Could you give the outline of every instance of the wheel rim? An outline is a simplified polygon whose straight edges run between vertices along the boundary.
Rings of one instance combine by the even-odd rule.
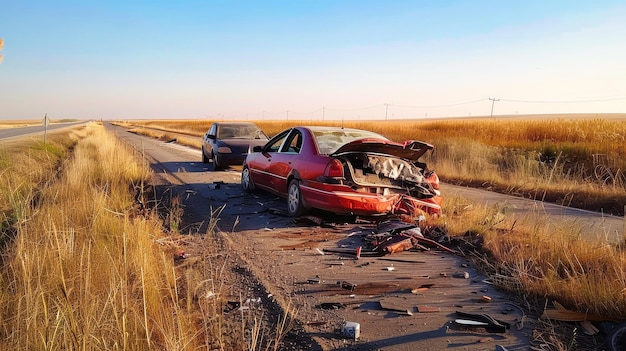
[[[290,185],[288,195],[288,208],[290,213],[293,214],[297,212],[300,204],[300,195],[297,183],[295,182]]]
[[[250,188],[250,175],[249,170],[248,168],[244,168],[242,172],[242,177],[241,181],[242,183],[242,187],[247,190],[248,189]]]

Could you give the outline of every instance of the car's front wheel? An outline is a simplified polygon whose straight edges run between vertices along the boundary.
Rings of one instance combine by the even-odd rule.
[[[214,153],[212,155],[213,166],[214,170],[218,170],[224,167],[220,164],[218,156]]]
[[[202,146],[201,150],[202,152],[202,163],[209,163],[210,161],[210,159],[206,156],[204,147]]]
[[[251,178],[249,167],[246,165],[244,165],[242,170],[241,179],[241,184],[244,191],[251,192],[255,189],[255,186]]]
[[[293,179],[289,183],[288,188],[287,207],[289,215],[293,217],[297,217],[301,215],[305,212],[305,208],[302,199],[302,195],[299,184],[299,180]]]

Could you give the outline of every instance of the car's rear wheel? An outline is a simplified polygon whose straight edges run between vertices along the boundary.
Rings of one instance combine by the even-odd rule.
[[[251,178],[250,171],[247,165],[244,165],[242,170],[241,179],[241,184],[244,191],[251,192],[255,189],[255,186]]]
[[[302,195],[299,184],[298,180],[292,179],[289,183],[288,188],[287,207],[289,215],[293,217],[297,217],[303,214],[305,211],[304,205],[302,199]]]
[[[209,163],[210,161],[210,159],[206,156],[204,147],[203,146],[201,150],[202,152],[202,163]]]

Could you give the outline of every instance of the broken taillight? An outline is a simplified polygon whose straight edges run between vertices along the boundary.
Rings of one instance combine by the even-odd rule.
[[[431,183],[432,188],[436,190],[439,190],[439,179],[436,173],[434,172],[430,172],[430,174],[426,174],[425,176],[426,180],[430,185]]]
[[[344,176],[344,169],[342,164],[340,160],[335,159],[331,159],[329,163],[327,164],[325,169],[324,174],[325,177],[336,178],[343,178]]]

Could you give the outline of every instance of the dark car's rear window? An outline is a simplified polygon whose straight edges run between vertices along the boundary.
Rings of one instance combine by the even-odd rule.
[[[267,139],[267,137],[260,129],[253,125],[220,125],[218,131],[218,137],[221,139]]]
[[[334,129],[330,130],[324,129],[314,129],[312,132],[317,141],[318,148],[320,154],[328,155],[333,153],[343,145],[359,139],[372,138],[387,140],[389,140],[381,135],[373,132],[349,129],[340,130]]]

